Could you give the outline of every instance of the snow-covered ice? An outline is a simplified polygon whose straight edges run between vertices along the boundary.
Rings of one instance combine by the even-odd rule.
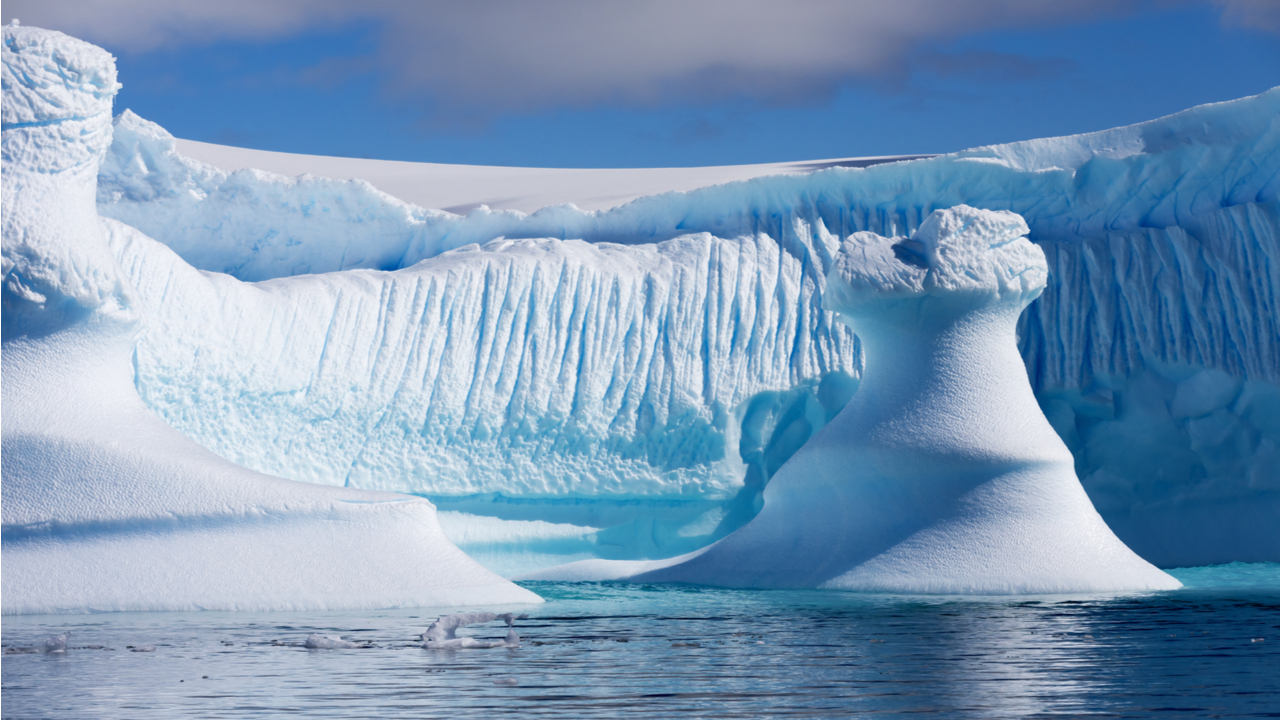
[[[129,113],[122,114],[99,183],[99,210],[154,236],[112,224],[110,241],[149,316],[136,353],[136,386],[150,408],[207,448],[256,470],[311,482],[423,493],[448,511],[493,520],[482,551],[486,562],[506,573],[587,555],[617,559],[668,557],[706,546],[751,518],[773,473],[854,396],[863,364],[857,338],[820,306],[828,271],[842,242],[858,231],[909,235],[931,211],[961,204],[1020,213],[1048,260],[1049,284],[1019,325],[1019,344],[1038,402],[1074,456],[1078,475],[1101,514],[1129,546],[1162,566],[1279,558],[1280,536],[1269,529],[1280,510],[1280,243],[1280,89],[1116,130],[983,148],[918,161],[775,176],[641,198],[611,209],[584,212],[567,204],[526,213],[478,208],[461,215],[409,205],[365,183],[210,166],[182,156],[172,135]],[[557,181],[531,176],[524,192],[588,202],[562,174]],[[597,530],[552,543],[518,520]],[[509,543],[493,539],[503,521]]]
[[[98,522],[129,531],[90,538],[103,554],[197,554],[216,541],[229,549],[186,587],[165,584],[186,566],[129,578],[150,597],[200,596],[199,584],[269,547],[307,559],[245,583],[281,583],[260,605],[316,604],[326,582],[337,602],[400,603],[456,566],[430,504],[420,499],[295,486],[223,463],[211,454],[278,478],[431,497],[461,546],[507,576],[580,558],[646,561],[698,551],[752,520],[779,470],[859,393],[864,361],[858,337],[823,307],[831,271],[845,244],[859,232],[908,237],[932,211],[963,205],[1019,213],[1045,257],[1049,283],[1018,324],[1018,347],[1036,399],[1069,451],[1088,497],[1123,542],[1161,567],[1280,557],[1280,342],[1280,89],[1112,131],[969,150],[937,158],[759,177],[760,167],[591,173],[423,168],[202,147],[192,153],[229,164],[216,168],[178,152],[193,146],[126,110],[107,126],[115,74],[88,64],[57,82],[82,94],[59,100],[74,116],[45,118],[35,105],[5,118],[5,554],[37,533]],[[58,461],[71,455],[119,469],[146,496],[173,476],[203,478],[120,510],[121,497],[64,480],[30,522],[12,515],[44,496],[33,488],[90,472]],[[409,204],[364,181],[325,179],[323,172],[395,183],[428,176],[421,199],[440,186],[477,194],[493,183],[508,195],[440,196],[445,209],[482,202],[519,209],[546,197],[569,203],[532,212],[474,207],[461,214]],[[56,144],[78,157],[56,193],[49,178],[10,171]],[[332,518],[386,562],[342,566],[345,545],[321,531]],[[6,46],[5,103],[33,96],[7,64],[19,54]],[[51,203],[71,210],[34,221],[13,199],[20,188],[31,208]],[[246,168],[258,156],[263,167],[314,172],[294,178]],[[692,182],[724,184],[635,198],[653,187],[687,188]],[[236,488],[231,501],[212,491],[196,498],[191,488]],[[448,557],[415,566],[421,546]],[[10,428],[43,427],[40,443]],[[611,185],[593,196],[593,177]],[[241,606],[225,595],[212,606]]]
[[[309,175],[325,178],[363,180],[398,199],[421,207],[436,208],[462,215],[482,205],[497,210],[516,210],[529,214],[545,207],[570,203],[584,210],[605,210],[642,197],[675,191],[685,191],[727,182],[788,173],[802,173],[832,167],[860,167],[932,156],[926,155],[860,157],[716,167],[571,169],[456,165],[301,155],[224,146],[177,138],[174,144],[179,155],[231,173],[243,170],[259,170],[286,177]],[[133,115],[128,122],[135,123],[141,120]]]
[[[539,598],[474,563],[441,534],[432,504],[418,497],[326,487],[271,477],[231,464],[172,428],[144,406],[135,387],[134,349],[148,313],[108,246],[108,235],[138,232],[98,217],[94,199],[99,164],[111,143],[111,100],[118,86],[113,59],[101,49],[59,33],[11,25],[3,29],[3,610],[4,614],[122,610],[260,609],[453,605],[481,602],[536,602]]]
[[[1048,272],[1043,252],[1025,238],[1028,228],[1017,214],[979,210],[963,205],[932,213],[911,237],[886,238],[871,232],[855,233],[843,242],[829,272],[823,303],[862,337],[866,366],[858,392],[843,410],[783,465],[764,490],[764,508],[752,521],[724,539],[675,562],[615,564],[593,561],[533,573],[532,579],[629,579],[640,582],[685,582],[740,587],[818,587],[902,593],[984,594],[1042,594],[1174,589],[1181,585],[1123,546],[1094,509],[1074,473],[1072,456],[1039,410],[1017,350],[1016,327],[1019,315],[1043,290]]]

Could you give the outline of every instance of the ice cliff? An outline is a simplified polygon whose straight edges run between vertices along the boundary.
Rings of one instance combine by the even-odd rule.
[[[1140,558],[1118,540],[1093,508],[1074,473],[1072,456],[1039,410],[1016,346],[1016,325],[1021,312],[1045,288],[1046,266],[1043,252],[1024,237],[1028,227],[1014,213],[985,211],[963,205],[933,212],[909,239],[859,231],[844,241],[828,275],[823,304],[859,333],[866,354],[863,382],[851,401],[784,464],[765,488],[763,510],[746,525],[716,543],[675,561],[582,561],[532,574],[538,579],[627,579],[639,582],[680,582],[745,587],[818,587],[901,593],[1043,594],[1175,589],[1181,584]]]
[[[264,472],[312,482],[420,493],[440,503],[446,530],[492,567],[511,573],[567,559],[667,557],[707,545],[753,517],[769,479],[857,391],[862,361],[857,337],[820,305],[840,245],[858,231],[906,236],[932,211],[961,204],[1021,214],[1047,260],[1049,283],[1019,324],[1019,345],[1037,400],[1074,457],[1076,471],[1097,509],[1125,543],[1160,566],[1280,559],[1280,289],[1280,93],[1279,89],[1117,130],[970,150],[927,160],[765,178],[649,197],[598,213],[560,205],[528,215],[477,209],[464,217],[407,205],[360,182],[218,170],[180,156],[164,130],[127,112],[115,120],[115,140],[98,178],[98,210],[147,234],[114,225],[110,243],[149,318],[133,359],[137,392],[165,420],[224,457]]]
[[[430,502],[405,495],[325,487],[263,475],[222,459],[163,422],[142,403],[135,385],[134,348],[151,312],[113,255],[108,239],[142,238],[136,229],[98,217],[95,196],[99,165],[112,142],[111,102],[118,87],[113,58],[103,50],[60,33],[12,25],[3,28],[3,380],[3,610],[4,614],[128,610],[252,609],[409,606],[538,601],[535,596],[475,564],[443,535]]]

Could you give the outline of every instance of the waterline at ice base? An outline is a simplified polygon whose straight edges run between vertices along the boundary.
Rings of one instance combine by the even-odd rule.
[[[99,48],[54,32],[8,25],[3,32],[3,610],[5,614],[140,610],[372,608],[376,607],[540,602],[538,597],[486,570],[456,548],[441,532],[430,502],[405,495],[328,487],[267,476],[232,464],[174,430],[143,405],[135,387],[134,346],[148,316],[107,245],[107,235],[126,231],[117,222],[98,218],[94,201],[97,168],[111,141],[111,103],[118,86],[112,58]]]
[[[532,574],[529,579],[700,583],[736,587],[818,587],[901,593],[1038,594],[1177,589],[1181,583],[1138,557],[1114,536],[1090,503],[1074,473],[1072,456],[1038,408],[1016,345],[1017,317],[1044,289],[1047,270],[1043,252],[1025,238],[1028,228],[1018,215],[962,206],[933,212],[910,238],[859,232],[844,241],[828,275],[823,305],[850,325],[862,340],[865,362],[860,388],[843,410],[792,456],[765,487],[763,511],[742,528],[707,548],[673,561],[584,561]]]

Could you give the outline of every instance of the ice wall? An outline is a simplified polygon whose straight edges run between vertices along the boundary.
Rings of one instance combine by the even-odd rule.
[[[761,513],[729,536],[678,561],[584,561],[532,574],[537,579],[626,579],[637,582],[680,582],[739,587],[819,587],[895,593],[994,594],[1080,593],[1175,589],[1181,584],[1137,556],[1117,539],[1089,502],[1072,469],[1072,457],[1039,410],[1016,346],[1016,323],[1023,309],[1042,292],[1047,274],[1044,253],[1024,237],[1028,227],[1014,213],[986,211],[963,206],[933,212],[910,238],[858,232],[844,242],[829,274],[823,305],[853,327],[865,344],[866,364],[860,389],[841,412],[790,458],[766,487]]]
[[[137,386],[151,408],[210,449],[255,468],[323,483],[391,487],[426,494],[464,514],[600,528],[579,539],[541,545],[549,553],[658,558],[713,540],[753,516],[766,480],[854,393],[861,363],[855,338],[819,306],[835,249],[854,232],[909,233],[933,210],[961,204],[1020,213],[1048,258],[1049,286],[1021,321],[1020,345],[1038,400],[1072,452],[1086,491],[1124,542],[1162,566],[1280,558],[1280,538],[1269,529],[1280,508],[1280,270],[1280,120],[1280,89],[1108,132],[976,149],[928,160],[761,179],[645,198],[602,213],[555,206],[530,215],[479,209],[463,217],[408,206],[360,184],[218,171],[177,156],[167,132],[127,114],[116,120],[117,139],[98,184],[99,211],[141,228],[199,268],[267,282],[247,286],[223,276],[206,276],[207,292],[179,279],[177,259],[137,242],[113,244],[153,321],[137,352]],[[200,323],[187,323],[190,306],[170,301],[188,293],[206,293]],[[308,278],[287,276],[349,269],[381,270]]]
[[[144,406],[134,384],[133,347],[148,312],[108,245],[108,236],[139,236],[138,230],[97,217],[94,196],[99,163],[111,142],[111,101],[118,87],[113,60],[105,51],[63,34],[14,24],[3,28],[3,350],[2,510],[3,604],[4,614],[135,610],[351,608],[539,601],[535,595],[499,578],[464,555],[441,532],[431,503],[404,495],[323,487],[264,475],[227,462],[170,427]]]

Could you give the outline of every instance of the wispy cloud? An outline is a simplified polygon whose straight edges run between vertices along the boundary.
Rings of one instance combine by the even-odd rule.
[[[1223,24],[1251,28],[1274,34],[1280,35],[1280,3],[1275,0],[1215,0],[1215,4],[1223,7]]]
[[[121,53],[226,40],[277,40],[312,31],[331,31],[355,20],[379,26],[378,49],[350,73],[376,72],[392,96],[428,98],[433,112],[460,118],[482,118],[507,112],[595,106],[654,107],[674,102],[704,106],[734,98],[772,106],[819,103],[850,83],[891,79],[922,67],[936,74],[956,73],[995,80],[1022,79],[1063,72],[1061,62],[990,53],[946,56],[932,51],[953,39],[980,32],[1080,22],[1139,11],[1151,0],[788,0],[631,0],[623,3],[592,0],[448,0],[425,2],[320,0],[8,0],[3,17],[70,32]],[[1275,0],[1211,0],[1223,6],[1228,22],[1263,27],[1276,23]],[[316,71],[314,79],[342,75],[339,59]]]

